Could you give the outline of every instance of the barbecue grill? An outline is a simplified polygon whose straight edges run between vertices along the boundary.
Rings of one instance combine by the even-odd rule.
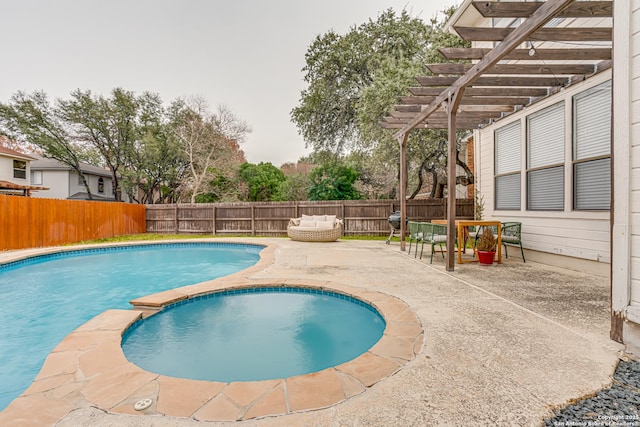
[[[391,232],[387,240],[385,241],[388,246],[390,244],[390,240],[397,232],[399,237],[400,233],[401,223],[400,221],[401,215],[400,211],[395,211],[389,215],[388,219],[391,228]],[[405,225],[409,221],[405,218]]]

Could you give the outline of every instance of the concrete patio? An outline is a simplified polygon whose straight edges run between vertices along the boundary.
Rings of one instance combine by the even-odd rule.
[[[82,401],[65,413],[55,426],[184,426],[195,425],[274,426],[418,426],[443,425],[538,426],[552,409],[609,385],[623,347],[609,339],[609,279],[510,258],[502,264],[485,267],[474,264],[457,265],[453,273],[446,272],[442,258],[438,255],[430,266],[428,257],[419,260],[400,251],[398,242],[388,246],[382,241],[340,241],[333,243],[306,243],[280,239],[224,239],[271,245],[271,256],[257,267],[239,274],[249,281],[312,280],[340,286],[352,286],[388,294],[405,302],[417,316],[424,329],[424,343],[416,357],[390,376],[348,399],[327,408],[237,422],[202,422],[195,417],[179,418],[156,415],[111,414]],[[175,394],[174,400],[189,400],[188,393]],[[4,413],[0,413],[2,424],[11,423]]]

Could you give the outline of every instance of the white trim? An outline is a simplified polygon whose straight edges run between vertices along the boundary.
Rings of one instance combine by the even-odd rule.
[[[632,13],[631,2],[625,1],[614,1],[613,52],[615,60],[613,70],[613,104],[615,124],[612,129],[614,141],[612,152],[614,162],[612,166],[614,173],[614,195],[612,235],[612,278],[611,303],[613,312],[623,312],[629,304],[631,296],[631,269],[630,200],[631,189],[630,184],[630,161],[631,147],[630,126],[631,122],[630,113],[631,102],[629,86],[630,80],[631,36],[631,21]]]
[[[462,4],[459,6],[451,17],[445,24],[444,29],[443,27],[444,32],[448,32],[452,34],[458,35],[454,28],[453,28],[457,22],[466,11],[471,4],[472,0],[464,0]]]
[[[637,323],[640,323],[640,307],[634,306],[628,306],[626,309],[626,316],[627,320]]]

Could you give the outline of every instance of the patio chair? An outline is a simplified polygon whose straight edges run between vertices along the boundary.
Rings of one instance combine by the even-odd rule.
[[[526,262],[521,241],[521,222],[502,222],[502,244],[505,249],[505,257],[508,258],[507,245],[520,246],[523,262]]]
[[[409,246],[408,255],[410,255],[412,244],[415,240],[415,248],[414,257],[417,256],[417,252],[418,242],[422,241],[423,236],[421,226],[420,228],[421,222],[410,221],[408,222],[409,232],[409,241],[410,245]]]
[[[423,247],[425,243],[431,246],[431,250],[430,263],[434,262],[433,261],[433,255],[435,251],[435,246],[439,245],[442,256],[444,259],[444,251],[441,245],[446,244],[447,236],[447,226],[438,224],[427,223],[423,223]],[[421,254],[420,258],[422,258],[422,250]]]

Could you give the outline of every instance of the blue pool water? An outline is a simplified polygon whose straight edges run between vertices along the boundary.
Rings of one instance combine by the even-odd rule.
[[[45,358],[62,339],[80,325],[107,309],[130,309],[129,301],[142,296],[223,276],[242,270],[257,263],[262,246],[218,243],[178,243],[146,245],[114,248],[100,248],[43,256],[0,266],[0,411],[30,385],[40,369]]]
[[[195,300],[178,303],[155,315],[134,324],[123,337],[123,350],[128,360],[148,371],[174,377],[225,382],[236,381],[250,381],[283,378],[317,371],[346,362],[365,352],[379,340],[385,328],[385,321],[374,308],[358,300],[335,293],[301,288],[275,288],[246,289],[208,295]]]

